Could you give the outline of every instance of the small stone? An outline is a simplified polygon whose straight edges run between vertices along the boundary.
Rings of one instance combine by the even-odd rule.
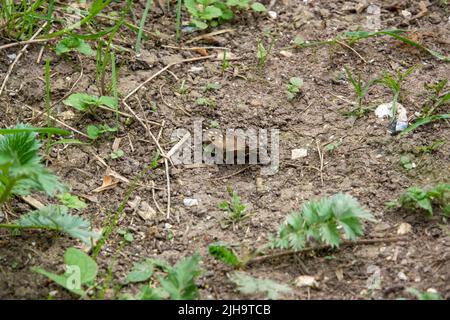
[[[400,271],[397,275],[399,279],[403,281],[407,281],[408,279],[408,278],[405,273],[401,271],[401,273]]]
[[[263,106],[263,102],[261,100],[257,99],[252,99],[252,101],[251,99],[249,103],[251,107],[252,106],[255,107],[259,107]]]
[[[308,153],[307,149],[303,148],[299,148],[301,149],[294,149],[292,150],[292,154],[291,159],[294,160],[301,158],[307,157],[307,153]]]
[[[293,53],[289,51],[283,50],[281,50],[280,52],[280,56],[281,55],[287,58],[291,58],[293,55]]]
[[[183,201],[184,205],[188,207],[197,206],[198,206],[198,201],[197,199],[185,198]]]
[[[257,177],[255,182],[256,184],[256,189],[258,193],[260,193],[264,191],[263,180],[261,177]]]
[[[295,285],[298,287],[305,287],[318,288],[319,284],[318,283],[313,276],[303,275],[301,276],[299,276],[295,281]]]
[[[428,18],[431,23],[434,24],[439,24],[441,22],[441,18],[440,18],[439,14],[435,13],[431,13],[433,14],[430,14],[429,18]]]
[[[402,10],[401,13],[403,17],[407,19],[411,18],[412,14],[412,13],[407,10]]]
[[[156,215],[156,211],[145,201],[142,201],[142,202],[138,211],[137,212],[140,217],[145,221],[153,219]]]
[[[277,13],[274,11],[268,11],[268,14],[270,18],[275,20],[277,17]]]
[[[411,232],[412,230],[412,226],[410,224],[406,223],[401,223],[398,228],[397,233],[399,235],[404,235]]]

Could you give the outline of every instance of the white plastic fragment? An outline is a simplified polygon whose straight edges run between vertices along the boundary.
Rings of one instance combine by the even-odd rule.
[[[407,111],[402,104],[401,104],[397,102],[396,104],[397,112],[395,131],[400,132],[404,130],[408,127],[408,122]],[[385,103],[378,106],[375,111],[375,115],[380,118],[382,118],[387,117],[392,118],[393,114],[392,115],[393,109],[393,102],[388,102],[390,103]]]

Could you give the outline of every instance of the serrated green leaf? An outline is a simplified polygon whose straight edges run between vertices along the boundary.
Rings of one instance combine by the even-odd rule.
[[[65,233],[86,243],[86,244],[90,244],[90,238],[97,238],[100,236],[95,232],[91,231],[90,222],[80,217],[71,215],[67,213],[68,207],[51,205],[38,210],[37,210],[22,216],[18,222],[18,225],[25,227],[36,227],[47,228]]]
[[[154,271],[154,265],[151,259],[147,259],[144,261],[138,262],[134,264],[133,269],[127,275],[125,279],[125,283],[131,283],[147,281],[152,275]]]
[[[333,247],[338,247],[341,241],[339,232],[335,223],[331,222],[327,222],[329,223],[323,224],[320,227],[321,236],[323,241]]]
[[[190,300],[198,298],[198,289],[194,279],[199,275],[201,270],[199,265],[200,259],[200,255],[196,253],[192,256],[186,258],[177,263],[174,267],[170,268],[166,277],[158,277],[160,283],[163,289],[169,293],[171,299],[178,300]]]
[[[230,248],[225,245],[221,244],[211,244],[208,248],[208,252],[214,257],[219,260],[225,263],[234,267],[237,267],[241,265],[241,261],[240,260]]]
[[[69,208],[78,209],[83,209],[87,207],[87,204],[82,200],[76,196],[69,193],[64,193],[57,196],[62,204],[67,207]]]

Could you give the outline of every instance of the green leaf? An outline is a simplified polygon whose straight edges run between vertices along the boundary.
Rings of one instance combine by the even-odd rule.
[[[320,229],[322,240],[333,247],[338,247],[341,241],[339,232],[338,232],[336,224],[332,222],[330,222],[325,224],[321,225]]]
[[[31,270],[37,273],[44,275],[57,284],[71,292],[80,296],[84,297],[88,294],[85,291],[80,288],[73,287],[69,285],[70,280],[67,275],[60,275],[47,271],[44,269],[40,267],[35,267],[31,268]]]
[[[58,56],[67,53],[74,51],[77,51],[87,56],[93,56],[96,54],[95,53],[90,46],[86,41],[75,36],[70,36],[61,40],[57,45],[55,51]]]
[[[450,119],[450,113],[446,114],[434,115],[416,120],[413,124],[408,127],[403,131],[402,131],[400,135],[402,136],[413,131],[419,127],[425,125],[434,121],[439,120]]]
[[[293,291],[289,286],[267,279],[259,279],[249,276],[242,272],[234,272],[229,275],[230,280],[236,284],[238,290],[244,294],[249,294],[262,293],[266,294],[267,298],[274,300],[278,299],[279,295],[285,293],[289,293]]]
[[[303,85],[303,79],[299,77],[293,77],[291,78],[290,79],[290,84],[291,84],[296,87],[299,88]]]
[[[214,6],[207,6],[204,10],[201,17],[207,20],[212,20],[212,19],[220,17],[222,14],[222,10]]]
[[[135,263],[131,272],[127,274],[126,278],[125,279],[125,283],[131,283],[147,281],[152,275],[154,271],[154,265],[151,259],[147,259],[144,261]]]
[[[249,6],[249,0],[227,0],[227,1],[226,5],[230,7],[233,6],[235,6],[239,8],[247,9]]]
[[[64,261],[67,266],[77,266],[80,270],[80,276],[81,284],[85,284],[95,280],[97,275],[98,269],[96,262],[88,255],[82,251],[78,249],[72,247],[67,249],[64,255]]]
[[[81,250],[74,248],[68,248],[64,255],[64,261],[66,265],[66,271],[62,276],[48,271],[40,267],[36,267],[32,268],[32,271],[42,274],[64,288],[80,296],[87,296],[86,292],[82,288],[82,286],[95,280],[98,272],[98,267],[95,261],[89,256]]]
[[[83,111],[87,111],[89,107],[89,106],[96,105],[99,101],[97,97],[84,93],[76,93],[71,95],[65,100],[63,102],[65,105],[70,106],[78,110]]]
[[[98,104],[100,105],[104,105],[108,107],[113,109],[117,108],[117,102],[115,98],[114,97],[106,96],[101,96],[98,100]]]
[[[7,200],[11,194],[27,195],[33,190],[46,192],[48,195],[52,195],[57,191],[62,191],[64,187],[55,175],[41,164],[41,159],[38,152],[41,146],[36,137],[36,133],[32,131],[22,129],[32,129],[28,126],[20,124],[12,129],[20,131],[0,136],[0,204]]]
[[[0,129],[0,135],[12,134],[21,133],[31,132],[32,133],[48,133],[65,136],[73,134],[69,131],[63,130],[64,129],[54,128],[41,128],[25,127],[19,128],[15,127],[17,128],[5,129]]]
[[[177,263],[174,267],[169,269],[166,278],[158,277],[159,281],[165,291],[169,294],[171,299],[178,300],[190,300],[198,298],[198,289],[194,279],[199,275],[201,270],[199,265],[200,259],[200,255],[196,253],[192,256],[186,258]]]
[[[69,193],[64,193],[57,196],[62,204],[67,207],[69,208],[78,209],[83,209],[87,207],[87,204],[76,196]]]
[[[121,157],[124,156],[124,151],[120,149],[118,149],[118,150],[111,153],[111,159],[116,159]]]
[[[209,27],[208,26],[206,23],[205,23],[201,21],[196,19],[192,19],[191,22],[191,24],[195,26],[197,28],[203,30]]]
[[[100,237],[97,233],[92,231],[90,227],[90,222],[80,217],[71,215],[67,213],[68,209],[63,206],[50,205],[22,216],[18,222],[21,227],[32,227],[47,228],[65,233],[75,238],[79,239],[85,243],[90,245],[90,239]]]
[[[94,125],[89,125],[87,128],[87,134],[90,138],[94,140],[98,138],[100,135],[100,129]]]
[[[226,264],[236,267],[240,266],[242,264],[240,260],[236,255],[230,248],[225,245],[219,243],[217,244],[213,244],[209,245],[208,250],[208,251],[212,256]]]
[[[254,2],[251,6],[252,10],[256,12],[266,12],[267,10],[264,5],[258,2]]]

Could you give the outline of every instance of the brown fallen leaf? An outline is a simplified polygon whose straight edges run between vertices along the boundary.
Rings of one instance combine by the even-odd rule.
[[[101,186],[93,190],[92,192],[97,193],[114,188],[118,185],[118,183],[120,182],[113,178],[113,176],[105,174],[103,178],[103,182]]]
[[[198,53],[202,56],[208,56],[208,53],[206,49],[202,48],[198,48],[194,50],[194,51]]]

